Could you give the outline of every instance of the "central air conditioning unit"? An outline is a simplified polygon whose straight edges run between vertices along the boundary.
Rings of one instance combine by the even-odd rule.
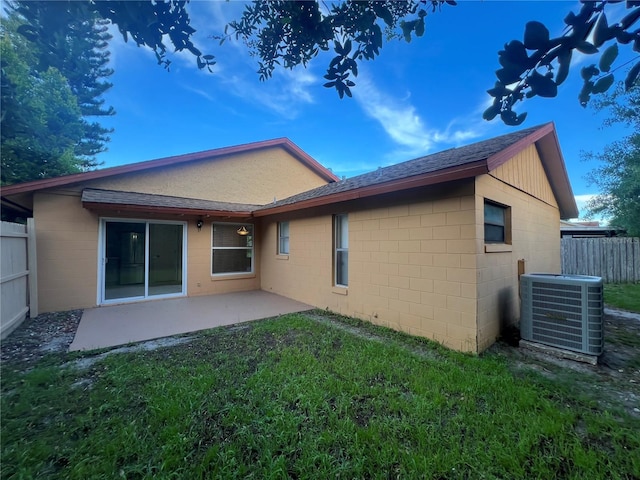
[[[604,339],[604,317],[603,284],[601,277],[574,275],[539,274],[525,274],[520,276],[521,298],[521,307],[520,330],[522,339],[589,355],[599,356],[603,353]]]

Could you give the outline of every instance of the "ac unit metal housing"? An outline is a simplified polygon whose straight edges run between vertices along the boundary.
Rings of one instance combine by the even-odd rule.
[[[522,339],[589,355],[599,356],[603,353],[604,341],[604,317],[603,284],[601,277],[534,273],[521,275],[520,279],[521,295],[521,307],[520,330]]]

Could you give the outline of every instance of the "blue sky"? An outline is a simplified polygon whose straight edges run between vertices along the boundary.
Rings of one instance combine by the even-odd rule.
[[[580,151],[597,151],[626,133],[620,128],[601,129],[604,115],[581,107],[576,99],[581,85],[579,67],[595,62],[589,58],[574,58],[573,71],[555,99],[531,99],[517,109],[529,113],[527,120],[521,127],[507,127],[498,119],[488,123],[480,117],[492,99],[485,92],[494,85],[498,51],[510,40],[522,38],[526,21],[537,20],[547,25],[553,36],[562,32],[564,15],[580,6],[577,2],[545,1],[528,2],[520,1],[484,1],[464,1],[428,16],[425,35],[409,44],[401,41],[386,42],[378,59],[361,63],[353,98],[340,100],[334,90],[322,87],[324,74],[331,55],[319,57],[305,69],[279,70],[266,83],[258,80],[256,59],[249,56],[244,44],[229,41],[222,46],[207,37],[223,32],[225,23],[242,15],[242,2],[192,1],[189,7],[196,33],[195,43],[204,51],[216,55],[215,73],[198,71],[193,58],[187,55],[171,55],[172,64],[170,72],[157,65],[153,52],[124,42],[116,35],[111,44],[114,87],[105,95],[106,103],[114,107],[118,114],[102,123],[115,129],[107,151],[98,157],[105,167],[286,136],[335,174],[348,177],[384,166],[550,121],[555,123],[573,189],[580,207],[584,199],[598,191],[586,183],[585,174],[598,165],[581,160]]]

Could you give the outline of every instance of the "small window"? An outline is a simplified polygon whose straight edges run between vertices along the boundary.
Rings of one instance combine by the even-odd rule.
[[[289,221],[283,222],[278,222],[278,248],[277,253],[280,255],[289,255]]]
[[[485,243],[498,243],[511,244],[510,219],[510,208],[502,205],[485,200],[484,205],[484,239]]]
[[[348,286],[348,218],[346,214],[341,214],[334,217],[334,263],[335,277],[334,281],[337,286]]]
[[[214,223],[212,227],[212,275],[224,274],[247,273],[253,273],[253,225],[249,224]]]

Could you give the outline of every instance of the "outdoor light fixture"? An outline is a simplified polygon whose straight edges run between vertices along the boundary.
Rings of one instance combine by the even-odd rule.
[[[202,219],[198,219],[196,223],[196,225],[199,232],[201,230],[203,225],[203,221]]]
[[[237,230],[237,234],[241,236],[245,236],[249,235],[250,232],[244,227],[246,226],[242,226]]]

